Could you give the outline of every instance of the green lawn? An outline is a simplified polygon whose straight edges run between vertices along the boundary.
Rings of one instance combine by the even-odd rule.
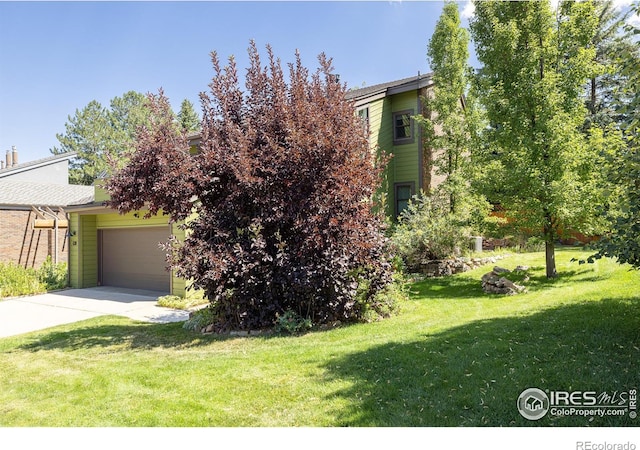
[[[556,252],[560,278],[549,282],[544,278],[543,253],[515,255],[497,263],[510,269],[521,263],[533,267],[528,293],[510,297],[484,295],[478,280],[491,266],[445,279],[429,280],[412,285],[412,295],[399,316],[379,322],[338,328],[292,337],[245,337],[227,338],[190,334],[178,324],[159,325],[138,323],[120,317],[104,317],[0,341],[0,426],[258,426],[638,426],[640,419],[626,417],[547,417],[535,422],[522,418],[515,407],[518,396],[526,388],[612,392],[640,387],[640,274],[606,259],[589,266],[570,262],[571,257],[587,257],[590,253],[567,249]]]

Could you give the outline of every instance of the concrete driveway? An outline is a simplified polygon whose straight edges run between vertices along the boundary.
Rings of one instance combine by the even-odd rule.
[[[11,336],[88,319],[104,315],[115,315],[124,316],[134,320],[157,323],[179,322],[188,319],[189,312],[160,307],[156,305],[157,297],[164,294],[159,292],[108,287],[98,287],[83,289],[71,289],[39,295],[15,298],[0,301],[0,338]]]

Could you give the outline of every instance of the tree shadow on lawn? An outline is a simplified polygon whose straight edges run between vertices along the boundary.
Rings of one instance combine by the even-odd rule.
[[[548,390],[619,392],[640,387],[640,300],[606,299],[598,302],[559,307],[528,316],[504,318],[475,322],[410,342],[390,343],[346,356],[325,366],[328,380],[347,380],[352,384],[336,395],[345,398],[348,406],[335,412],[336,423],[345,426],[560,426],[566,427],[603,426],[639,426],[640,418],[634,420],[629,417],[560,417],[549,414],[537,421],[529,421],[519,414],[516,404],[520,392],[531,387]]]
[[[77,350],[98,347],[121,347],[125,344],[128,348],[137,349],[174,348],[189,348],[207,345],[214,341],[230,340],[237,337],[226,335],[205,335],[185,330],[182,322],[163,324],[141,323],[131,324],[130,320],[116,316],[104,316],[97,319],[89,319],[86,326],[79,327],[78,324],[57,327],[56,331],[44,331],[33,335],[31,342],[20,347],[25,350],[34,351],[58,349],[71,350]],[[95,320],[106,323],[95,324]]]
[[[488,294],[483,291],[480,277],[476,278],[461,274],[450,276],[429,278],[423,281],[415,283],[411,286],[411,295],[421,298],[441,299],[462,298],[472,298],[492,295],[498,297],[503,297],[499,294]],[[607,274],[599,275],[593,275],[591,268],[577,268],[573,270],[563,270],[555,279],[548,279],[544,273],[544,266],[535,266],[524,272],[505,274],[505,276],[522,285],[530,292],[536,292],[554,286],[560,286],[567,283],[576,281],[585,282],[599,281],[607,278]],[[529,274],[529,280],[521,281],[525,274]],[[483,274],[491,271],[493,266],[486,268]],[[584,276],[588,273],[592,276]]]
[[[481,280],[470,277],[461,275],[456,275],[452,276],[431,278],[415,283],[411,286],[411,294],[414,296],[428,298],[443,298],[447,299],[456,298],[469,298],[478,297],[484,295],[481,285]]]

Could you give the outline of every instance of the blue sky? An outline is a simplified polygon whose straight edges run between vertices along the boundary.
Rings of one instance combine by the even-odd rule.
[[[176,112],[184,98],[189,99],[200,110],[198,94],[206,90],[212,75],[209,53],[215,50],[223,61],[234,54],[243,73],[247,66],[247,47],[253,38],[261,51],[268,43],[284,64],[291,62],[297,48],[306,67],[315,69],[318,54],[322,52],[333,58],[335,70],[349,87],[375,84],[429,72],[426,54],[427,45],[442,9],[443,1],[236,1],[156,2],[152,1],[36,2],[27,1],[11,2],[0,0],[0,159],[15,144],[21,163],[50,156],[49,149],[58,144],[55,133],[63,133],[68,117],[95,99],[107,107],[110,100],[131,90],[147,93],[163,88]],[[473,8],[470,0],[459,0],[464,27]],[[615,0],[621,7],[628,6],[630,0]],[[470,63],[477,66],[473,55]]]
[[[284,63],[290,62],[298,48],[305,66],[315,69],[318,54],[322,52],[333,58],[335,70],[350,87],[380,83],[427,72],[426,47],[442,8],[443,1],[401,2],[372,1],[344,2],[259,2],[0,2],[0,158],[15,144],[22,162],[50,156],[49,148],[59,144],[55,134],[64,132],[68,116],[95,99],[107,107],[110,99],[131,90],[147,93],[163,88],[176,112],[184,98],[191,100],[199,112],[198,92],[205,91],[212,75],[209,53],[215,50],[223,60],[234,54],[243,73],[247,66],[246,52],[250,39],[254,39],[262,52],[268,43]],[[460,2],[461,11],[467,2]]]

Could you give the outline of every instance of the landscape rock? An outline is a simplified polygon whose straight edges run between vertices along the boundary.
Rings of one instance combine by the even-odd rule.
[[[510,272],[509,270],[498,267],[494,267],[492,271],[483,275],[481,279],[483,290],[488,293],[510,295],[514,295],[526,291],[526,288],[513,282],[502,276],[502,274]]]
[[[505,255],[503,256],[496,256],[481,258],[469,258],[461,257],[443,260],[433,260],[423,261],[418,267],[414,267],[413,270],[428,277],[436,277],[449,276],[458,273],[466,272],[487,264],[495,264],[497,260],[504,258],[509,255]]]

